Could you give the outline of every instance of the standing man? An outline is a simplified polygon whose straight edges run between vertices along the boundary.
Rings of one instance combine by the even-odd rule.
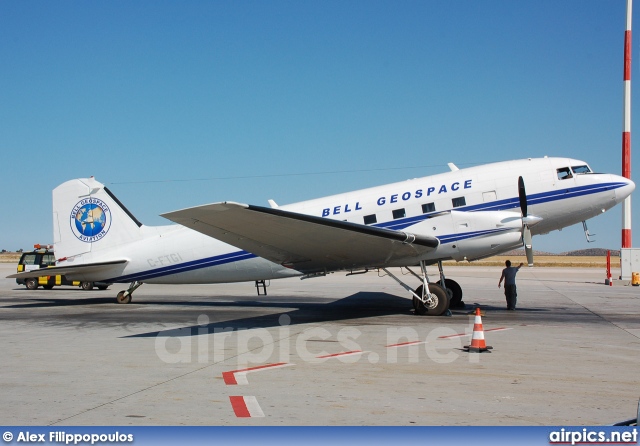
[[[504,288],[507,306],[507,310],[515,310],[516,306],[517,299],[516,284],[516,275],[519,270],[523,265],[523,262],[517,267],[511,267],[511,263],[509,259],[505,261],[506,268],[502,270],[502,274],[499,281],[498,287],[500,288],[503,280],[505,281],[505,288]]]

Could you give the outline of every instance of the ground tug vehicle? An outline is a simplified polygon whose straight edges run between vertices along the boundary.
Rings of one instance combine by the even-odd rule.
[[[101,290],[106,290],[110,284],[105,282],[72,281],[67,279],[64,275],[44,275],[39,277],[23,279],[17,278],[16,283],[20,285],[25,285],[27,289],[34,290],[41,286],[45,289],[51,289],[55,286],[76,286],[86,290],[91,290],[95,287]],[[48,268],[55,265],[55,257],[52,245],[47,245],[35,244],[33,251],[23,253],[20,258],[17,269],[18,273]]]

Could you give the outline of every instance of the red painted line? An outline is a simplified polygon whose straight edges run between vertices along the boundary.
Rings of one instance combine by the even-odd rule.
[[[232,407],[236,416],[242,418],[247,418],[251,416],[247,407],[243,396],[229,396]]]
[[[472,334],[463,333],[459,333],[461,334],[456,334],[452,335],[442,336],[438,337],[438,339],[445,339],[458,337],[469,336]]]
[[[340,352],[342,353],[331,354],[322,356],[318,356],[315,358],[319,359],[322,359],[327,358],[336,357],[354,354],[359,353],[364,353],[360,350],[355,350],[357,351]]]
[[[224,381],[226,385],[237,385],[237,382],[235,378],[234,372],[223,372],[222,375]]]
[[[423,341],[413,341],[409,342],[406,342],[397,344],[393,344],[385,346],[387,348],[398,347],[412,345],[426,343]]]
[[[259,366],[242,369],[223,372],[222,375],[224,382],[228,385],[237,385],[238,383],[235,375],[236,373],[256,371],[262,369],[263,369],[287,365],[287,363],[276,363],[274,364],[270,364]]]

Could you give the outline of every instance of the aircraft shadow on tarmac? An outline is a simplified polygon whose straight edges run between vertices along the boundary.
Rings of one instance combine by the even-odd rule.
[[[58,298],[50,297],[46,298],[30,297],[23,300],[27,302],[12,305],[0,306],[1,309],[39,308],[56,307],[68,307],[88,305],[107,304],[114,304],[114,297],[78,298]]]
[[[274,314],[263,315],[183,327],[125,336],[123,338],[158,337],[185,337],[255,328],[270,328],[279,326],[341,321],[359,319],[358,324],[363,325],[368,323],[362,319],[374,317],[397,315],[410,317],[414,316],[409,299],[384,293],[360,292],[329,303],[294,303],[298,308],[292,311]],[[246,302],[230,303],[220,303],[220,307],[246,307],[291,308],[292,303],[278,303],[272,304],[261,302]],[[475,306],[468,305],[463,309],[452,310],[452,315],[465,317],[464,322],[467,323],[467,317],[472,317],[472,310]],[[418,321],[437,323],[442,317],[416,316],[421,319],[412,320],[411,323]],[[505,309],[501,307],[482,305],[483,310],[494,311],[508,313]],[[548,309],[537,308],[523,310],[531,313],[548,312]],[[377,325],[384,323],[379,320],[371,322]],[[282,316],[288,317],[283,322]]]
[[[42,298],[29,296],[30,302],[5,306],[0,309],[32,309],[58,307],[103,306],[112,307],[101,313],[61,315],[68,322],[87,322],[82,320],[88,318],[94,323],[133,325],[140,324],[171,324],[174,328],[124,336],[122,338],[170,337],[185,337],[258,328],[270,328],[289,325],[357,320],[359,325],[367,324],[366,318],[390,316],[414,317],[410,299],[380,292],[359,292],[340,299],[329,301],[312,297],[262,296],[259,301],[242,297],[218,296],[203,301],[201,295],[195,300],[159,300],[142,296],[132,304],[126,305],[115,304],[113,297],[67,298],[46,297]],[[472,303],[461,309],[452,309],[455,319],[468,318],[477,305],[486,311],[506,314],[541,314],[551,311],[545,308],[520,308],[515,312],[509,312],[500,306]],[[417,316],[408,323],[425,322],[437,323],[442,317]],[[205,324],[198,324],[199,318],[206,315]],[[126,311],[134,306],[141,311]],[[186,324],[182,327],[175,328],[176,324]],[[234,317],[244,313],[246,317]],[[376,319],[372,324],[381,324]],[[143,307],[149,307],[147,312]]]
[[[260,300],[249,300],[243,297],[219,296],[204,301],[200,295],[197,300],[160,300],[141,296],[139,300],[127,305],[115,304],[113,297],[99,297],[67,298],[49,296],[44,298],[29,296],[29,301],[17,304],[0,306],[0,310],[14,310],[27,309],[89,307],[106,307],[97,314],[94,310],[86,314],[61,315],[55,316],[47,313],[46,317],[62,317],[68,322],[87,322],[82,320],[90,318],[93,323],[109,323],[134,324],[149,323],[174,325],[184,323],[186,327],[142,333],[123,337],[192,336],[216,332],[256,328],[266,328],[290,325],[360,319],[390,315],[400,315],[412,317],[411,300],[386,293],[372,292],[360,292],[340,299],[329,301],[312,297],[261,296]],[[201,325],[197,322],[201,315],[207,316],[207,320],[212,322]],[[244,313],[246,317],[235,318]],[[40,314],[30,315],[40,318]],[[127,311],[134,308],[140,311]],[[281,319],[284,314],[289,318]],[[149,307],[147,312],[142,307]],[[5,313],[5,318],[11,315]]]
[[[304,302],[293,299],[289,302],[283,302],[282,297],[278,297],[278,302],[260,301],[237,301],[231,302],[227,300],[218,303],[214,300],[205,303],[199,302],[182,302],[175,305],[194,305],[198,307],[216,308],[219,310],[212,316],[224,318],[229,315],[223,310],[231,308],[234,313],[239,309],[257,310],[261,308],[270,309],[285,309],[290,311],[272,314],[263,314],[236,319],[215,321],[209,323],[188,325],[184,327],[125,336],[123,338],[194,336],[256,328],[268,328],[312,323],[331,322],[391,315],[403,315],[412,316],[411,302],[407,299],[385,293],[365,292],[360,292],[328,303],[322,302]],[[360,320],[359,324],[366,323]]]

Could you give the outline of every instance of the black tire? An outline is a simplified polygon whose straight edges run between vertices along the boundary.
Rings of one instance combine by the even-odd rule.
[[[447,290],[451,290],[450,308],[457,308],[464,307],[464,303],[462,302],[463,292],[461,286],[455,281],[451,279],[445,279],[445,283]]]
[[[86,282],[81,282],[80,286],[83,290],[88,291],[92,290],[93,288],[93,282],[88,282],[84,281]]]
[[[99,291],[100,290],[104,290],[108,289],[108,286],[104,286],[105,285],[101,286],[98,286]]]
[[[47,290],[49,290],[53,289],[54,285],[43,285],[43,288]]]
[[[428,307],[414,296],[413,303],[416,314],[423,315],[438,316],[443,314],[449,309],[449,299],[444,289],[440,285],[433,283],[429,283],[429,291],[435,299],[434,305]],[[415,294],[421,295],[423,286],[422,285],[416,289]]]
[[[26,288],[30,290],[34,290],[38,288],[39,285],[38,282],[37,278],[29,278],[25,280],[25,284]]]
[[[133,295],[129,294],[125,296],[125,291],[120,291],[117,295],[116,301],[120,304],[129,304],[131,301],[132,296]]]

